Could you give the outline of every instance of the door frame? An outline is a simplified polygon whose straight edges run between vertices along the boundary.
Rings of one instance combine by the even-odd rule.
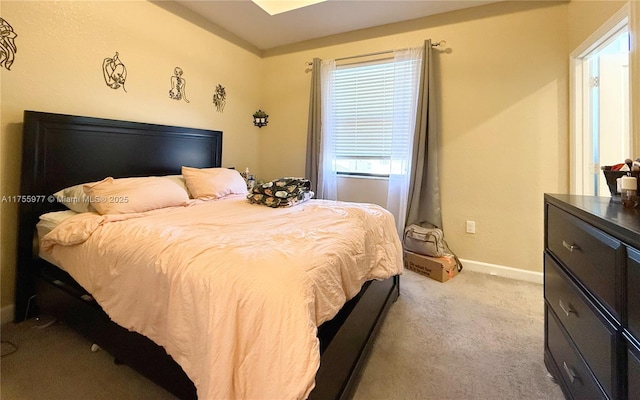
[[[589,67],[588,62],[585,58],[588,54],[612,39],[611,31],[617,31],[627,24],[630,34],[634,32],[632,24],[631,9],[628,2],[574,50],[570,53],[570,168],[570,194],[583,194],[585,174],[584,159],[585,147],[592,145],[583,141],[585,129],[590,129],[590,125],[583,111],[587,105],[588,96],[583,91],[585,79],[588,79]],[[633,122],[633,94],[632,90],[633,82],[633,70],[632,53],[630,52],[629,72],[630,124],[631,139],[630,149],[634,149],[633,136],[634,131]],[[635,46],[632,42],[631,47]]]

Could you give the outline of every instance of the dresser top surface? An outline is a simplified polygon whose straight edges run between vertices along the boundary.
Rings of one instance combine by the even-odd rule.
[[[630,209],[625,208],[619,203],[614,202],[608,197],[583,196],[560,194],[545,194],[545,201],[569,212],[624,242],[637,248],[640,248],[640,208]]]

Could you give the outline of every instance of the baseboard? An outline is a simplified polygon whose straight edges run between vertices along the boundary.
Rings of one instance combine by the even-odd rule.
[[[13,321],[14,317],[14,304],[10,304],[10,305],[0,308],[0,323],[3,324]]]
[[[543,273],[525,270],[504,266],[465,259],[461,259],[464,269],[470,271],[477,272],[518,280],[542,284],[543,282]]]

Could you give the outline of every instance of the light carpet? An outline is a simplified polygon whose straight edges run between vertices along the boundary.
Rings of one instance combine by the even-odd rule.
[[[456,399],[487,400],[518,399],[543,400],[564,399],[561,389],[551,378],[544,365],[544,330],[543,287],[539,284],[524,282],[463,270],[460,274],[444,284],[406,270],[401,280],[401,295],[384,322],[353,399]]]

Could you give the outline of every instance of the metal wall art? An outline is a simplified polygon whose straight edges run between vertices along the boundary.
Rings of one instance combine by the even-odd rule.
[[[185,102],[189,103],[189,101],[186,97],[186,79],[182,78],[183,72],[179,66],[174,69],[174,74],[171,78],[171,88],[169,92],[169,97],[175,100],[179,100],[184,99]]]
[[[225,88],[221,85],[219,83],[216,87],[216,88],[215,92],[213,96],[213,102],[218,112],[223,112],[224,108],[226,104],[226,92]]]
[[[14,61],[15,57],[15,53],[17,53],[17,48],[15,43],[15,39],[18,35],[14,32],[13,28],[7,21],[0,17],[0,67],[3,67],[9,70]]]
[[[119,58],[119,54],[117,51],[113,57],[104,58],[102,66],[103,74],[107,86],[115,90],[122,86],[123,89],[126,93],[125,83],[127,76],[127,70],[125,66]]]
[[[269,116],[265,112],[260,109],[253,114],[253,120],[254,126],[256,126],[260,128],[267,125],[268,123],[268,118]]]

